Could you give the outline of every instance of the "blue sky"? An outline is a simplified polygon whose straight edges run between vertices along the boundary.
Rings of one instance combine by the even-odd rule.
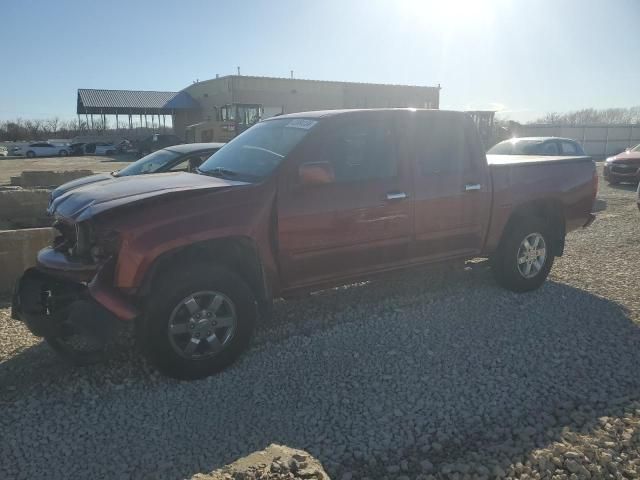
[[[194,81],[234,73],[237,65],[246,75],[287,76],[292,68],[298,78],[424,85],[442,84],[441,107],[457,109],[497,109],[511,119],[528,120],[547,112],[584,108],[628,107],[640,104],[640,0],[423,0],[389,1],[377,0],[271,1],[141,0],[78,1],[72,0],[2,0],[0,39],[0,119],[17,118],[74,117],[77,88],[179,90]]]

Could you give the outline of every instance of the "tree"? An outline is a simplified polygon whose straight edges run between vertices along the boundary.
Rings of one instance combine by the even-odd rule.
[[[640,106],[626,108],[618,108],[598,109],[590,108],[567,112],[562,114],[554,112],[548,113],[531,123],[537,123],[557,125],[559,124],[575,126],[576,125],[589,125],[600,124],[604,125],[627,124],[633,124],[640,123]]]

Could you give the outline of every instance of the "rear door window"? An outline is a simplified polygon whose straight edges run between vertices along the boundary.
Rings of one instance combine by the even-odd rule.
[[[570,142],[562,141],[561,144],[562,154],[567,155],[574,155],[579,153],[577,148],[576,145]]]
[[[461,173],[472,164],[472,153],[466,136],[464,123],[460,118],[440,116],[422,116],[417,118],[416,131],[416,158],[418,167],[422,175],[434,175],[446,173]]]
[[[544,155],[559,155],[559,151],[556,142],[545,142],[541,147],[541,154]]]

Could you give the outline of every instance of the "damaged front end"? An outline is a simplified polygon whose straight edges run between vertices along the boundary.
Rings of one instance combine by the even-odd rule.
[[[38,252],[37,267],[27,269],[16,284],[12,301],[12,318],[23,321],[34,335],[44,337],[53,349],[72,362],[78,364],[93,363],[101,358],[109,343],[114,339],[119,323],[117,315],[103,304],[112,300],[117,305],[118,298],[108,283],[113,264],[107,260],[100,264],[90,257],[90,252],[101,253],[105,246],[95,246],[87,237],[89,233],[88,227],[67,225],[58,222],[55,226],[60,233],[52,246]],[[132,317],[138,312],[128,311],[125,316]]]

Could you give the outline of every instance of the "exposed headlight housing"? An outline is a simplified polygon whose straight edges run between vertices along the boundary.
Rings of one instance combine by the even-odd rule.
[[[118,254],[120,246],[120,236],[118,232],[114,231],[111,231],[105,234],[98,234],[95,239],[90,249],[90,256],[95,263],[101,263]]]
[[[92,243],[92,232],[91,225],[86,222],[75,223],[75,232],[76,240],[72,250],[72,255],[79,257],[87,257],[89,256]]]

